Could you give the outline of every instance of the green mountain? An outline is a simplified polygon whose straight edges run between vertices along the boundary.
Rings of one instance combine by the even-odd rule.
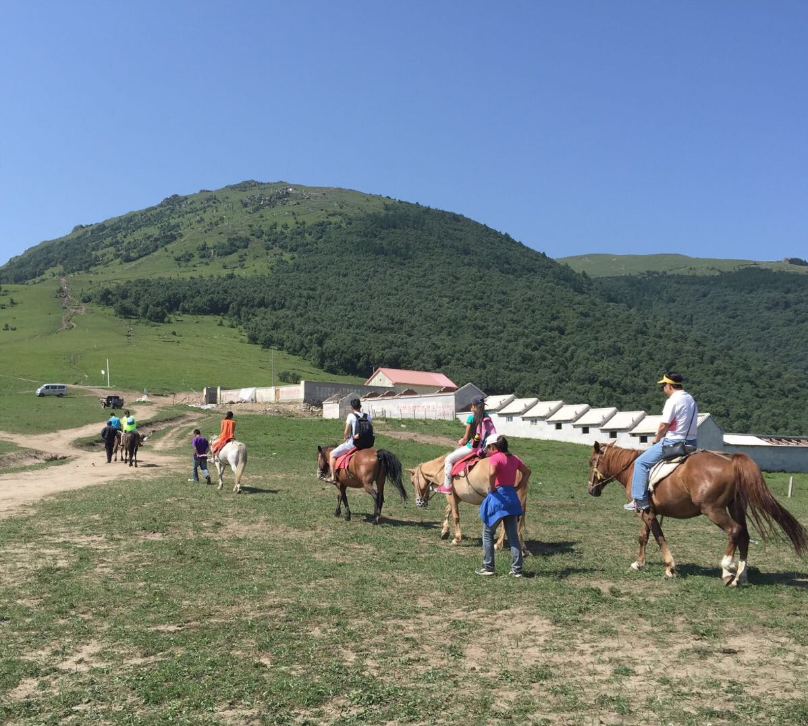
[[[569,265],[576,272],[583,272],[592,277],[605,277],[642,274],[651,272],[688,275],[716,275],[722,272],[730,272],[751,269],[771,270],[785,272],[808,273],[808,263],[798,258],[792,258],[793,262],[779,261],[766,262],[735,259],[695,258],[679,254],[623,255],[603,254],[599,253],[558,258],[558,262]]]
[[[239,326],[253,343],[287,351],[332,374],[365,376],[379,365],[444,371],[458,382],[472,380],[488,392],[509,392],[654,411],[663,404],[655,383],[663,369],[683,371],[701,405],[730,430],[804,434],[808,427],[806,363],[792,351],[772,354],[766,325],[736,336],[736,317],[721,309],[748,285],[770,285],[767,295],[741,297],[750,309],[739,325],[781,293],[765,278],[748,277],[733,288],[736,272],[710,278],[712,287],[698,292],[671,284],[662,306],[639,294],[654,289],[589,278],[487,227],[459,215],[347,190],[247,182],[216,191],[171,197],[155,207],[73,231],[64,238],[35,247],[0,269],[0,283],[40,280],[66,272],[85,300],[109,307],[122,317],[160,323],[179,315],[213,315]],[[692,318],[679,313],[676,295],[709,296],[711,289],[726,290],[726,298],[705,308],[727,328],[718,337],[710,325],[702,325],[697,305],[683,308]],[[791,304],[800,309],[808,294],[806,275],[780,275],[794,285]],[[808,341],[808,321],[795,316],[791,321],[797,340]]]

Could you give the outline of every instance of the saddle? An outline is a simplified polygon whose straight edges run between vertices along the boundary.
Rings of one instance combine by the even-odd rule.
[[[347,469],[353,456],[357,453],[358,449],[355,447],[348,451],[344,454],[338,457],[335,461],[335,465],[333,475],[336,476],[336,472],[342,469]]]
[[[679,466],[691,456],[699,451],[693,450],[682,456],[664,459],[657,463],[649,472],[649,492],[652,492],[657,484],[672,473]]]
[[[472,451],[454,463],[451,473],[452,477],[467,475],[470,471],[482,458],[478,453]]]

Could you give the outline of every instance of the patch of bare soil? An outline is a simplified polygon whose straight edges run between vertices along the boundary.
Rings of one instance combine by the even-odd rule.
[[[59,460],[63,460],[68,457],[64,455],[48,453],[40,451],[24,450],[26,451],[12,452],[0,457],[0,471],[4,468],[20,467],[39,464]]]
[[[180,469],[185,463],[184,459],[162,453],[159,446],[150,449],[148,442],[140,448],[138,456],[139,468],[125,466],[118,462],[107,463],[103,448],[91,451],[86,450],[73,443],[78,439],[98,435],[101,427],[99,422],[81,427],[38,435],[0,432],[0,437],[27,449],[33,449],[38,457],[70,458],[69,462],[59,466],[24,472],[14,472],[3,475],[0,467],[0,517],[9,516],[21,507],[57,493],[105,483],[124,477],[146,478],[163,475],[168,471]],[[150,407],[132,403],[130,409],[136,418],[146,418],[170,404],[170,399],[156,397]],[[165,422],[164,426],[176,427],[177,422]],[[189,414],[189,421],[195,415]],[[14,466],[20,466],[18,459]],[[31,452],[25,452],[30,458]]]

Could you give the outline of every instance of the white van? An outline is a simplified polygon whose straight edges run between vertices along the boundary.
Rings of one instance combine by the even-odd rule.
[[[63,384],[45,384],[36,389],[36,395],[40,397],[45,396],[56,396],[61,397],[67,394],[67,386]]]

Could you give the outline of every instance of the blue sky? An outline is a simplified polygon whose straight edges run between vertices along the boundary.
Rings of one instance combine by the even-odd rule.
[[[595,252],[643,254],[677,252],[694,256],[759,259],[808,256],[808,2],[692,2],[477,2],[473,0],[413,2],[203,2],[18,2],[0,8],[0,264],[41,241],[67,234],[77,223],[91,223],[157,203],[166,196],[216,188],[247,179],[346,187],[463,213],[554,257]]]

